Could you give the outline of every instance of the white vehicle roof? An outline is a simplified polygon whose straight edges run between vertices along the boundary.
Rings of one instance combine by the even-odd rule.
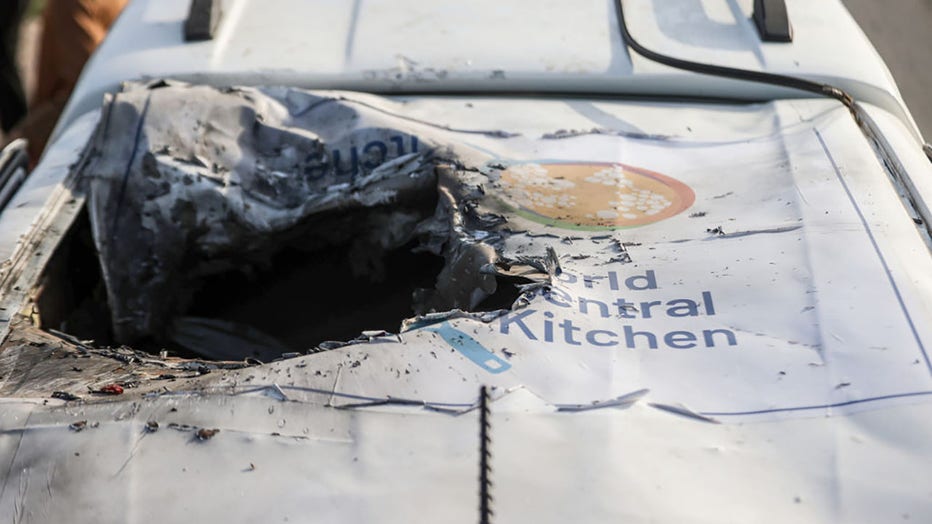
[[[181,40],[188,0],[135,0],[89,65],[45,157],[0,217],[0,520],[62,522],[476,522],[481,490],[479,456],[491,448],[493,510],[499,522],[864,523],[932,520],[932,276],[929,228],[932,169],[886,69],[839,2],[788,1],[794,44],[759,43],[748,0],[625,0],[628,27],[645,46],[682,58],[816,79],[844,88],[859,100],[857,118],[836,98],[677,71],[631,55],[621,43],[612,2],[228,1],[215,39],[191,44]],[[446,306],[407,318],[391,333],[365,326],[360,337],[260,363],[243,357],[247,330],[222,339],[212,313],[244,307],[247,320],[272,322],[262,333],[290,343],[288,329],[334,329],[341,282],[333,265],[303,283],[281,277],[287,304],[233,293],[201,316],[190,315],[184,300],[209,276],[237,271],[261,274],[262,257],[284,245],[303,247],[310,267],[329,253],[331,235],[367,264],[409,240],[442,260],[443,269],[410,302]],[[102,306],[76,319],[124,331],[110,347],[80,339],[66,320],[68,287],[90,265],[104,282],[81,303]],[[134,342],[178,329],[175,334],[203,350],[196,359],[144,351]],[[354,286],[349,319],[387,302],[366,282]],[[518,298],[493,311],[476,306],[514,281],[522,284]],[[490,392],[491,443],[482,444],[479,387]]]
[[[406,92],[534,93],[704,97],[753,100],[812,96],[795,90],[693,74],[673,69],[629,53],[622,44],[613,0],[544,1],[526,0],[435,0],[224,0],[221,21],[214,40],[185,43],[182,29],[188,14],[190,0],[136,0],[130,4],[86,69],[59,126],[65,126],[77,116],[100,105],[103,92],[114,92],[122,81],[166,77],[216,85],[285,85],[321,89],[344,89],[379,93]],[[919,138],[888,69],[839,0],[789,0],[786,5],[793,30],[793,44],[762,42],[751,19],[753,0],[624,0],[627,23],[633,35],[648,48],[684,59],[803,77],[838,86],[859,100],[880,106],[906,121]]]

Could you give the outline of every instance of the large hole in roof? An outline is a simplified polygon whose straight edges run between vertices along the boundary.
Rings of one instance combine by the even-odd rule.
[[[177,290],[180,298],[165,331],[134,342],[133,347],[156,354],[163,350],[178,357],[229,360],[252,358],[267,361],[289,352],[307,352],[328,341],[349,341],[364,331],[381,330],[396,334],[403,320],[420,313],[417,296],[434,287],[445,265],[444,258],[423,249],[415,238],[396,248],[371,252],[356,242],[372,219],[384,219],[381,208],[368,208],[316,216],[314,224],[287,238],[259,263],[223,263],[225,269],[188,280],[192,285]],[[80,213],[46,267],[35,292],[35,317],[42,329],[60,331],[99,346],[115,345],[107,296],[86,212]],[[514,285],[501,283],[494,294],[484,299],[475,310],[483,311],[509,307],[520,294]],[[415,210],[414,220],[428,217],[436,202],[427,198]]]
[[[87,215],[75,221],[50,263],[34,296],[39,326],[94,340],[97,345],[119,344],[154,352],[167,348],[179,356],[224,360],[271,359],[284,353],[308,351],[327,341],[348,341],[367,331],[399,332],[403,320],[429,312],[477,312],[510,307],[519,296],[514,282],[547,282],[552,271],[540,264],[503,272],[498,270],[516,261],[499,260],[508,233],[497,203],[485,198],[491,174],[467,167],[488,158],[469,144],[460,144],[463,133],[404,115],[404,104],[278,88],[218,88],[159,82],[125,89],[106,104],[99,127],[77,169],[79,191],[86,195]],[[496,140],[509,136],[497,131],[467,131]]]
[[[272,257],[268,266],[247,272],[235,270],[208,277],[201,282],[202,286],[194,295],[188,314],[192,317],[211,318],[252,327],[275,338],[286,351],[303,351],[322,341],[341,341],[353,339],[365,330],[397,331],[402,320],[413,315],[412,293],[419,288],[431,288],[443,265],[443,259],[432,254],[412,252],[415,244],[411,243],[386,253],[378,262],[382,267],[380,272],[354,273],[351,244],[340,244],[317,250],[303,250],[289,246]]]

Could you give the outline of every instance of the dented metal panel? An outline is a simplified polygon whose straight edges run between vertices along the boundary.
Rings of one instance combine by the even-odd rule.
[[[252,263],[298,238],[330,245],[315,225],[364,244],[357,252],[372,255],[403,244],[442,256],[433,284],[410,297],[418,311],[393,330],[367,329],[355,340],[319,343],[274,362],[185,359],[126,348],[108,348],[35,328],[19,313],[0,357],[0,466],[0,514],[11,519],[149,521],[475,521],[478,502],[479,386],[490,387],[494,510],[502,521],[806,522],[928,520],[932,374],[927,345],[932,338],[932,263],[924,230],[842,105],[826,99],[736,106],[594,101],[421,98],[390,99],[357,93],[275,88],[222,89],[162,83],[134,86],[110,103],[84,163],[72,175],[86,196],[115,325],[128,340],[163,335],[176,320],[204,327],[186,311],[185,286],[225,267]],[[501,288],[515,288],[517,299],[501,308],[476,307]],[[336,299],[309,289],[307,305]],[[360,307],[385,297],[360,294]],[[354,221],[328,222],[331,212]]]

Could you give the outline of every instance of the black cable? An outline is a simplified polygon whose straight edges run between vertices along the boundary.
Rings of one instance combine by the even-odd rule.
[[[908,197],[904,204],[921,215],[927,234],[932,235],[932,212],[924,205],[916,205],[923,200],[904,167],[877,125],[866,111],[843,89],[830,85],[790,76],[689,61],[661,54],[645,47],[632,37],[626,23],[624,15],[623,0],[615,0],[618,24],[623,42],[632,50],[650,60],[675,68],[702,74],[773,85],[800,90],[835,99],[847,107],[859,129],[870,144],[880,164],[896,182],[903,185]],[[932,160],[932,145],[928,149],[924,146],[927,155]]]
[[[854,102],[851,96],[841,89],[830,85],[790,76],[702,63],[685,60],[658,53],[643,46],[632,36],[627,27],[624,15],[623,0],[616,0],[616,11],[619,27],[623,41],[632,50],[648,59],[668,66],[701,74],[767,84],[796,89],[834,98],[840,101],[847,107],[851,108]]]

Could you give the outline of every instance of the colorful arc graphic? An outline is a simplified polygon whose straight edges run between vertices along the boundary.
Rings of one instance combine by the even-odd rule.
[[[569,162],[565,163],[523,163],[511,165],[502,172],[501,182],[507,202],[520,216],[539,223],[565,229],[591,230],[632,228],[652,224],[676,215],[689,208],[695,202],[695,194],[689,186],[671,177],[644,169],[617,163]]]

